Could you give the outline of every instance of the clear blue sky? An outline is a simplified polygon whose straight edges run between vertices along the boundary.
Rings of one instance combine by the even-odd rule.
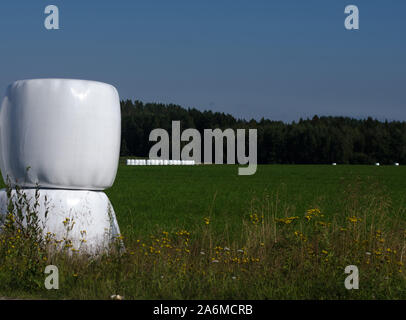
[[[89,79],[103,81],[115,85],[121,98],[137,99],[147,102],[177,103],[183,106],[226,112],[239,117],[258,119],[262,117],[286,121],[318,115],[343,115],[363,118],[369,116],[384,120],[406,120],[406,1],[402,0],[263,0],[86,0],[0,0],[0,88],[3,92],[8,84],[18,79],[52,77]],[[349,4],[356,4],[360,11],[360,31],[347,31],[344,27],[344,7]],[[49,31],[44,28],[45,6],[51,4],[58,5],[61,29]]]

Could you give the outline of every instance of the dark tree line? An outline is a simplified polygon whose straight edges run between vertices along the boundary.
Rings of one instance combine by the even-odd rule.
[[[172,121],[177,120],[181,121],[181,131],[190,128],[196,128],[203,135],[203,130],[219,128],[223,130],[227,128],[238,129],[258,129],[258,163],[316,164],[333,163],[369,164],[379,162],[383,164],[406,163],[406,122],[393,121],[389,122],[383,122],[370,118],[362,120],[345,117],[321,117],[315,116],[311,119],[301,119],[297,122],[287,123],[262,118],[260,121],[252,120],[237,119],[228,114],[209,111],[200,111],[196,109],[186,109],[174,104],[144,103],[137,101],[126,100],[121,102],[122,122],[122,134],[121,155],[147,157],[150,149],[155,142],[149,142],[149,134],[153,129],[162,128],[171,133]]]

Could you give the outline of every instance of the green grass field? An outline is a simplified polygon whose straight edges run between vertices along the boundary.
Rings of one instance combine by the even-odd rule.
[[[385,166],[325,165],[260,165],[254,176],[238,176],[238,166],[232,165],[164,166],[127,166],[121,163],[114,186],[106,191],[115,209],[126,249],[124,253],[113,252],[94,259],[89,259],[78,254],[49,254],[47,245],[36,242],[13,229],[0,237],[0,296],[54,299],[109,299],[112,294],[122,294],[127,299],[406,299],[406,269],[404,263],[406,251],[406,167]],[[44,267],[50,264],[59,266],[60,290],[44,290]],[[344,268],[349,265],[357,265],[360,273],[360,290],[346,290]]]
[[[291,215],[303,216],[307,209],[319,206],[328,216],[334,216],[342,210],[349,187],[359,180],[362,188],[373,184],[391,198],[394,216],[406,203],[406,167],[341,165],[337,166],[325,165],[259,165],[256,174],[251,176],[238,176],[238,166],[230,165],[170,166],[132,166],[120,165],[114,186],[106,191],[117,214],[122,233],[131,237],[145,236],[158,227],[170,229],[184,228],[193,229],[196,224],[201,224],[204,217],[212,216],[216,230],[221,232],[226,225],[231,236],[238,232],[241,219],[250,213],[252,203],[267,196],[278,196],[280,202],[289,205]]]

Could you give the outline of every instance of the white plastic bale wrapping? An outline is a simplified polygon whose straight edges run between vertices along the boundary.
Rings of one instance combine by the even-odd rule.
[[[120,234],[114,211],[106,195],[100,191],[111,186],[115,180],[119,159],[121,131],[121,120],[119,98],[117,91],[113,86],[101,82],[69,79],[35,79],[18,81],[9,86],[0,108],[0,166],[3,179],[10,178],[11,187],[19,186],[25,188],[40,187],[40,206],[38,214],[45,232],[55,233],[57,238],[69,237],[73,244],[73,248],[92,253],[106,248],[114,236]],[[3,189],[0,193],[0,216],[5,217],[8,201],[6,193]],[[75,221],[74,227],[67,236],[63,221],[67,218]],[[36,189],[22,189],[27,196],[32,199]],[[49,213],[45,220],[45,195],[48,199]],[[12,189],[12,198],[15,198],[16,190]],[[85,239],[81,231],[85,231]],[[27,208],[22,211],[26,214]]]
[[[37,210],[40,226],[44,225],[43,231],[45,236],[49,232],[56,235],[53,240],[61,240],[66,239],[72,241],[72,249],[79,250],[79,252],[93,254],[101,252],[108,249],[109,245],[120,233],[114,210],[109,200],[104,192],[98,191],[74,190],[44,189],[39,189],[39,206]],[[4,219],[7,212],[8,198],[4,188],[0,192],[0,217]],[[35,199],[35,189],[21,189],[26,196],[31,207],[33,207]],[[18,198],[16,191],[12,190],[11,196],[14,204]],[[73,227],[69,232],[68,228],[74,221]],[[48,208],[47,218],[45,220],[45,212]],[[67,217],[70,221],[66,222]]]
[[[0,109],[0,166],[4,181],[9,176],[12,185],[18,184],[23,187],[35,187],[37,183],[42,187],[47,188],[102,190],[111,186],[115,179],[119,158],[121,127],[119,95],[113,86],[104,83],[93,81],[65,79],[35,79],[16,81],[8,87]]]

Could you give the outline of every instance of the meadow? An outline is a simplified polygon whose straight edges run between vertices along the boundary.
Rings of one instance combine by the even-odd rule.
[[[259,165],[255,176],[237,176],[238,165],[163,166],[128,166],[120,165],[116,180],[112,188],[106,190],[116,212],[122,233],[129,237],[145,236],[158,227],[172,229],[181,228],[190,229],[201,223],[205,217],[210,216],[215,222],[213,227],[215,232],[222,233],[226,231],[231,239],[238,238],[241,228],[241,220],[251,213],[252,206],[270,197],[277,197],[281,204],[289,206],[289,214],[302,216],[308,208],[321,207],[329,219],[339,216],[345,205],[351,186],[360,188],[359,193],[364,192],[366,188],[374,185],[377,191],[384,192],[392,202],[392,211],[391,215],[395,216],[402,208],[406,207],[406,167],[385,166],[343,165],[336,166],[326,165]]]
[[[2,237],[0,249],[0,295],[11,297],[65,299],[109,299],[112,294],[121,294],[128,299],[406,299],[404,259],[406,239],[406,179],[406,167],[385,166],[327,165],[260,165],[254,176],[238,176],[236,165],[162,166],[127,166],[121,163],[114,186],[106,191],[116,212],[126,250],[90,260],[79,255],[52,255],[39,245],[12,233]],[[60,290],[47,290],[43,287],[44,267],[52,263],[60,269]],[[348,265],[357,265],[360,271],[360,290],[347,290],[344,286],[344,268]]]

